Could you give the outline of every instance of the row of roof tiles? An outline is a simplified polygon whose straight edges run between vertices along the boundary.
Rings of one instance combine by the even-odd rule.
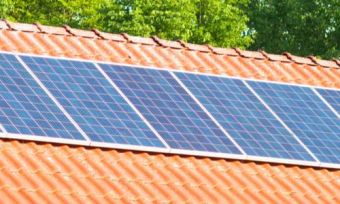
[[[200,45],[188,43],[181,41],[170,41],[158,38],[157,36],[147,38],[132,36],[125,33],[119,34],[115,34],[102,32],[95,29],[91,31],[75,29],[66,25],[62,27],[55,27],[38,24],[40,23],[33,24],[13,23],[3,19],[0,23],[0,29],[26,32],[41,33],[68,36],[74,36],[86,38],[110,40],[120,42],[125,42],[146,45],[158,46],[175,49],[184,49],[206,53],[212,53],[220,55],[234,56],[238,56],[246,58],[262,59],[267,59],[272,61],[291,62],[313,66],[320,66],[332,68],[340,68],[340,59],[328,60],[317,59],[315,56],[303,57],[295,56],[287,52],[286,52],[281,55],[269,54],[264,51],[246,51],[236,48],[230,49],[222,48],[218,48],[208,45]]]
[[[339,203],[340,199],[338,191],[340,187],[339,179],[340,171],[273,164],[236,161],[221,159],[201,158],[185,156],[143,153],[80,147],[61,145],[41,144],[33,142],[5,141],[0,141],[0,202],[5,203],[319,203]]]

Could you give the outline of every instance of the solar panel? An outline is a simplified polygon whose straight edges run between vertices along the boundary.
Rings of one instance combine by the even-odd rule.
[[[339,119],[313,91],[313,90],[307,87],[296,86],[257,82],[248,82],[251,86],[258,94],[302,141],[321,162],[328,163],[340,163],[340,124]]]
[[[190,96],[186,92],[171,75],[168,71],[164,71],[151,69],[135,68],[112,65],[103,64],[99,65],[104,69],[107,74],[117,85],[151,124],[161,135],[171,148],[175,149],[201,151],[240,154],[240,152],[237,148]]]
[[[317,89],[317,90],[328,103],[336,110],[339,115],[340,113],[340,90],[336,90],[322,89]]]
[[[21,56],[24,61],[38,77],[41,81],[89,137],[93,142],[102,142],[129,145],[145,146],[152,147],[164,147],[164,145],[144,122],[122,97],[97,69],[94,64],[86,62],[65,60],[37,57]]]
[[[4,132],[29,136],[36,136],[68,139],[81,140],[86,140],[75,127],[34,79],[13,55],[5,54],[0,54],[0,124],[5,131]]]
[[[241,80],[207,75],[173,72],[161,70],[106,64],[94,64],[89,62],[40,57],[22,56],[18,60],[16,56],[8,54],[0,54],[0,135],[7,136],[38,138],[65,139],[57,141],[69,141],[90,142],[95,145],[113,144],[118,146],[127,145],[131,147],[153,147],[176,150],[200,151],[200,155],[214,155],[209,153],[222,153],[297,160],[314,161],[311,152],[323,163],[340,163],[340,125],[339,120],[340,102],[340,91],[327,89],[314,89],[306,87],[251,81],[245,82]],[[256,94],[248,87],[250,86],[255,90]],[[22,66],[24,61],[28,66]],[[282,125],[282,121],[288,126]],[[257,93],[263,100],[259,99]]]
[[[175,73],[178,77],[189,89],[192,93],[207,109],[213,116],[236,141],[248,155],[288,159],[293,159],[313,161],[312,157],[303,147],[274,116],[267,109],[246,86],[241,80],[204,75],[181,73]]]

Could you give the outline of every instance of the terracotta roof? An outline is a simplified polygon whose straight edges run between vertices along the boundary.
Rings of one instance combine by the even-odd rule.
[[[308,168],[261,163],[234,161],[222,159],[199,158],[187,156],[142,153],[94,148],[74,147],[63,145],[39,144],[32,142],[8,141],[0,141],[0,200],[4,203],[75,203],[79,202],[87,203],[144,202],[170,203],[187,202],[198,203],[203,201],[207,203],[251,203],[255,202],[262,203],[340,203],[339,191],[340,185],[339,181],[340,171]]]
[[[187,156],[105,149],[1,139],[0,144],[0,200],[4,203],[71,203],[158,202],[167,203],[188,202],[197,203],[201,202],[210,203],[336,203],[340,203],[340,170],[336,170],[288,165]],[[340,88],[340,61],[319,60],[313,57],[306,58],[294,56],[290,54],[274,55],[263,52],[244,51],[237,49],[216,48],[206,45],[196,45],[180,42],[163,40],[156,37],[146,38],[135,37],[124,34],[113,34],[96,31],[85,31],[66,27],[54,27],[39,25],[10,23],[5,21],[0,21],[0,50],[5,51],[108,61],[131,64],[152,66],[210,73],[312,85]]]

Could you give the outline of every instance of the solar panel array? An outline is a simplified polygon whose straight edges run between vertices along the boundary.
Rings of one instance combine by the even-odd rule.
[[[143,149],[151,151],[156,148],[167,152],[186,151],[190,153],[208,156],[226,154],[242,158],[262,158],[262,160],[321,165],[340,165],[340,90],[334,90],[238,79],[224,77],[156,69],[127,66],[43,57],[5,54],[0,54],[0,137],[13,137],[26,139],[49,138],[59,142],[82,141],[89,145],[98,145]]]

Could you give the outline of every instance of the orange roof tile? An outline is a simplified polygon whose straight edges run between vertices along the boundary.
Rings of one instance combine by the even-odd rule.
[[[151,202],[174,203],[182,202],[199,203],[340,203],[340,170],[316,168],[210,158],[115,150],[12,140],[1,139],[0,144],[0,200],[4,203],[129,203]],[[163,40],[157,37],[147,38],[136,37],[125,34],[113,34],[101,32],[97,30],[85,31],[71,28],[67,26],[61,27],[44,26],[39,24],[22,24],[0,21],[0,50],[5,51],[67,57],[178,69],[268,80],[340,88],[340,61],[319,60],[313,57],[305,58],[294,56],[290,54],[278,55],[268,54],[263,51],[257,52],[244,51],[237,49],[216,48],[208,45],[195,45],[187,43]]]
[[[245,162],[222,159],[201,158],[188,156],[169,155],[138,152],[122,151],[61,145],[55,145],[32,142],[1,140],[0,145],[0,200],[4,203],[49,203],[89,203],[146,202],[169,203],[187,202],[196,203],[204,202],[209,203],[300,203],[340,203],[339,187],[340,171],[333,170],[263,163]]]

